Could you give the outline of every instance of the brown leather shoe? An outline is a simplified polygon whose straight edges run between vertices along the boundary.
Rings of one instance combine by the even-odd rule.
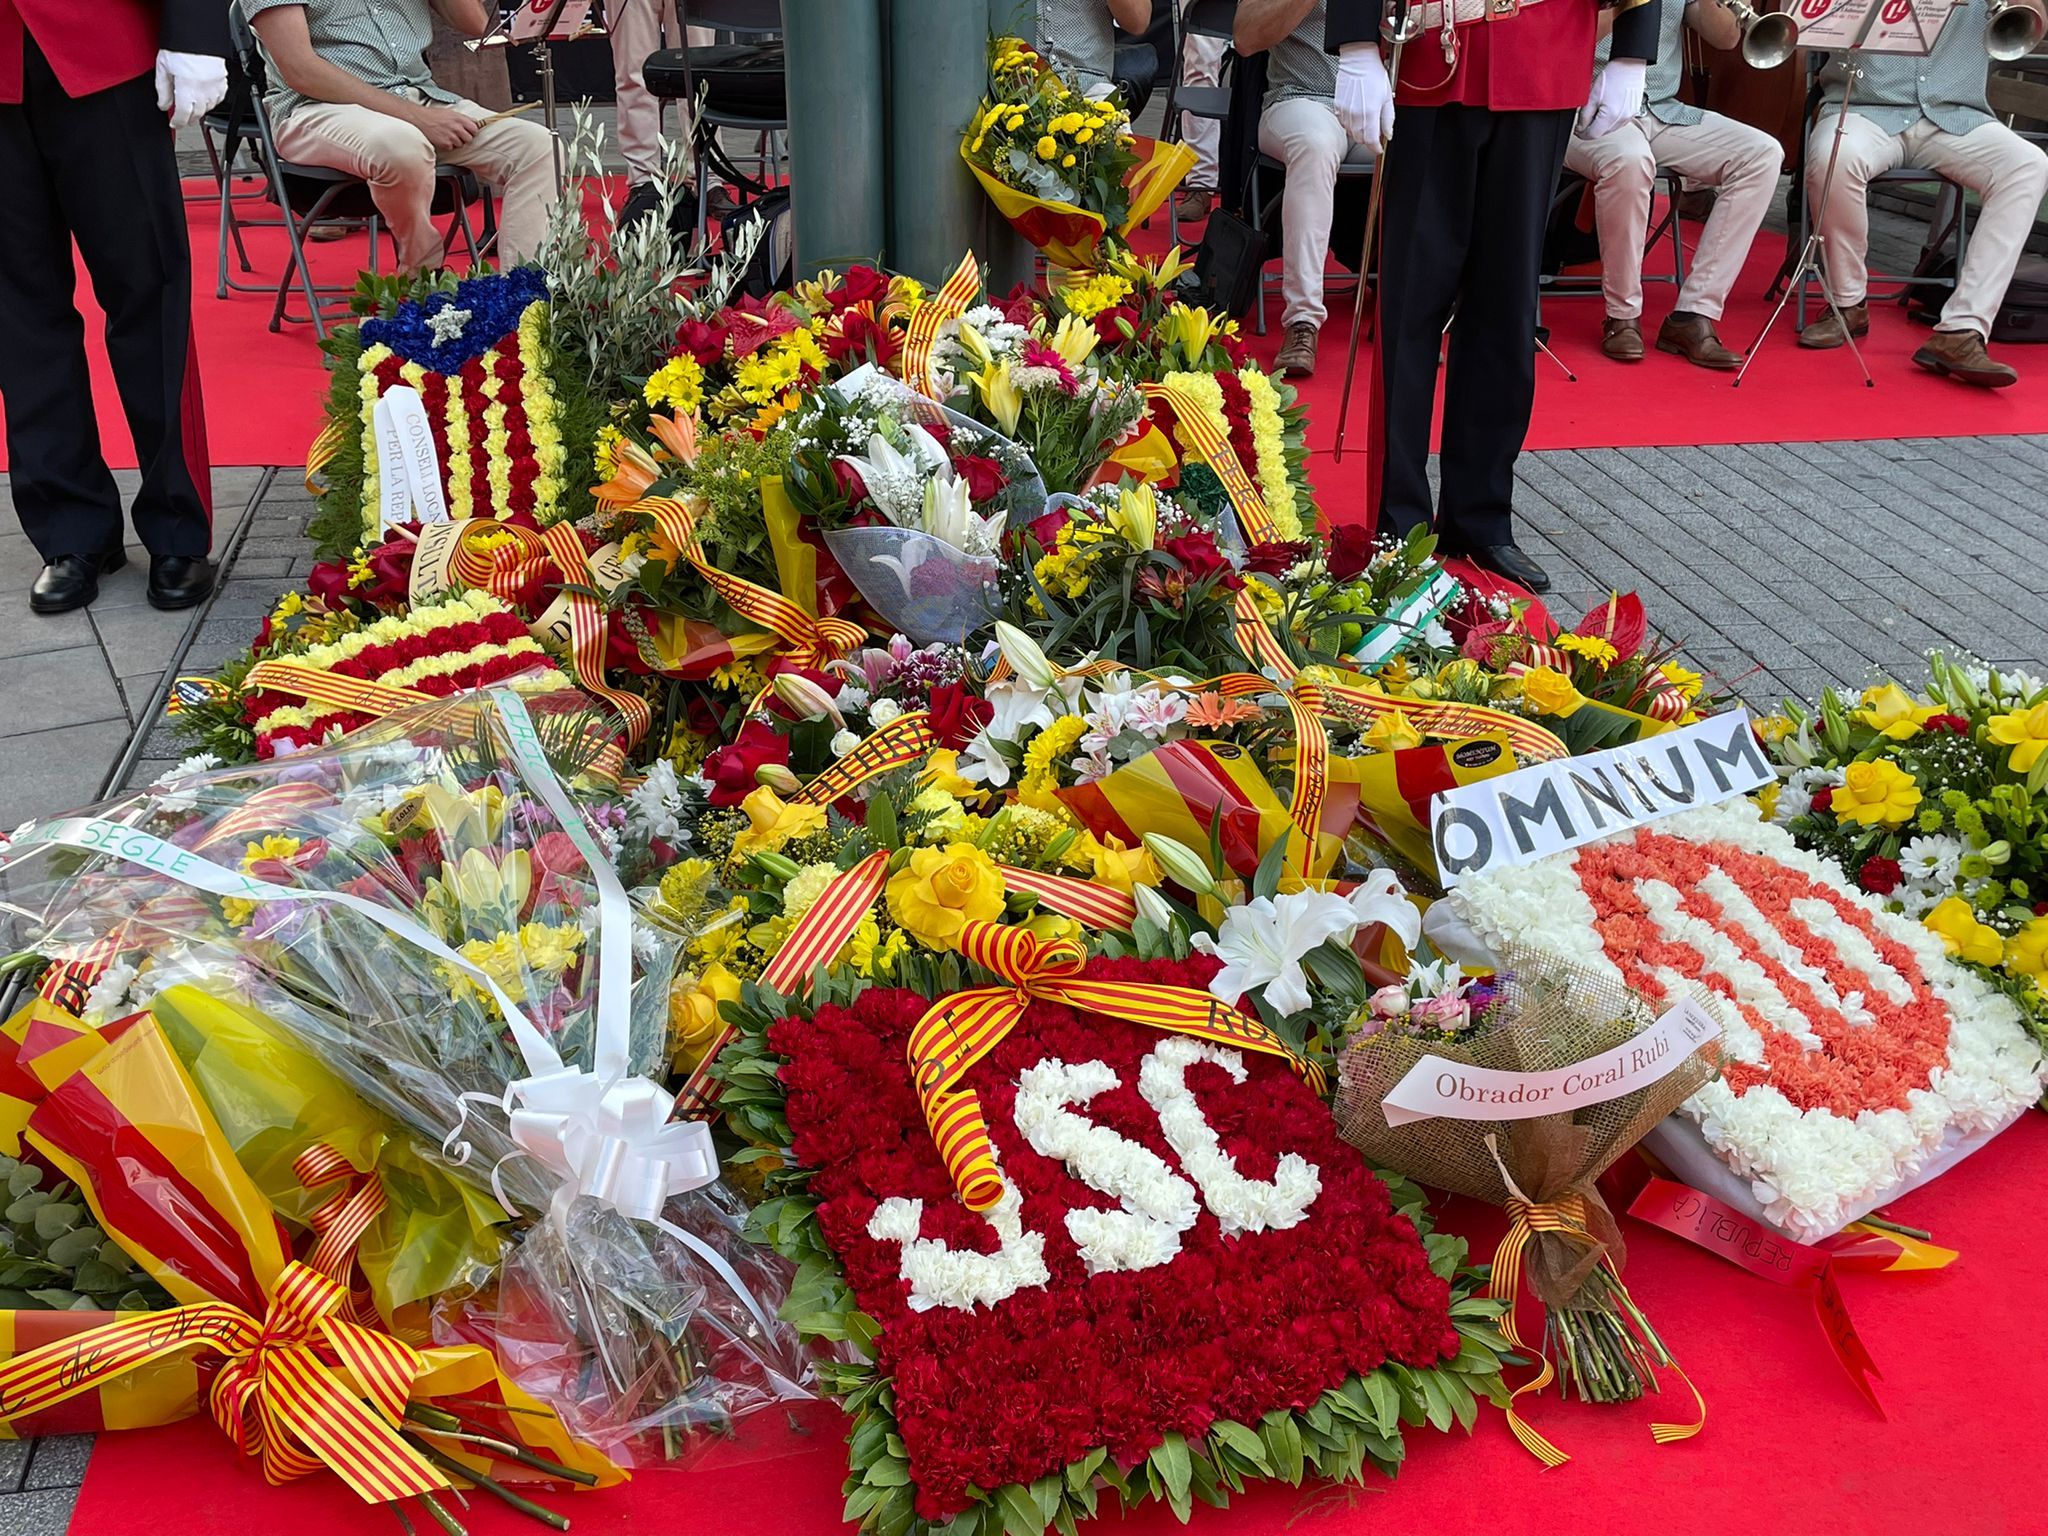
[[[1841,347],[1851,336],[1859,340],[1869,333],[1868,303],[1859,304],[1841,307],[1840,314],[1847,322],[1846,333],[1834,310],[1827,311],[1817,320],[1798,333],[1799,346],[1811,349],[1829,349]]]
[[[1215,192],[1209,188],[1185,187],[1176,195],[1175,210],[1177,218],[1184,222],[1198,222],[1206,219],[1215,201]]]
[[[2016,382],[2018,375],[2015,369],[1990,357],[1981,336],[1974,330],[1949,331],[1937,329],[1913,355],[1913,362],[1934,372],[1984,388],[2004,388]]]
[[[1299,322],[1287,326],[1287,339],[1275,357],[1275,368],[1289,378],[1309,377],[1313,374],[1316,361],[1318,328],[1310,324]]]
[[[1601,348],[1610,359],[1623,362],[1640,362],[1646,354],[1638,318],[1610,318],[1604,321]]]
[[[1659,351],[1678,355],[1697,366],[1718,371],[1734,371],[1741,366],[1742,356],[1726,346],[1719,338],[1712,320],[1701,314],[1674,311],[1661,325],[1656,344]]]

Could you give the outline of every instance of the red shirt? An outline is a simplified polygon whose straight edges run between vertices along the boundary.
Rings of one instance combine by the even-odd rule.
[[[24,40],[32,35],[67,95],[77,98],[152,72],[158,49],[226,55],[226,0],[0,0],[0,104],[21,102]]]
[[[1440,27],[1429,28],[1405,45],[1397,100],[1412,105],[1470,104],[1503,111],[1577,109],[1585,105],[1592,77],[1597,11],[1595,0],[1539,0],[1509,17],[1458,23],[1456,27],[1457,63],[1447,67],[1442,52]]]

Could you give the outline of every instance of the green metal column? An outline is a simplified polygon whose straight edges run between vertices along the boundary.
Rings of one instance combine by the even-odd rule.
[[[983,244],[977,248],[989,269],[989,290],[1001,295],[1017,283],[1030,281],[1035,275],[1035,249],[1022,239],[983,197]],[[1016,36],[1035,46],[1037,41],[1037,0],[989,0],[987,22],[990,36]]]
[[[958,0],[890,0],[889,250],[892,267],[932,285],[943,281],[967,250],[976,248],[985,197],[959,153],[962,135],[981,99],[986,83],[987,18],[981,7]]]
[[[794,225],[798,270],[806,275],[856,262],[880,262],[886,259],[884,33],[881,0],[781,0],[786,44],[788,106]]]

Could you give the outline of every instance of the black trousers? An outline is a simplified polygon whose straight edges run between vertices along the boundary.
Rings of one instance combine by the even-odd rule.
[[[1571,110],[1502,112],[1462,104],[1430,107],[1399,106],[1387,164],[1378,330],[1381,443],[1378,514],[1382,531],[1401,533],[1434,522],[1446,553],[1512,542],[1513,467],[1525,439],[1533,401],[1538,288],[1543,234],[1575,115]],[[1440,507],[1433,521],[1427,469],[1441,338],[1453,313],[1446,368]]]
[[[143,476],[132,510],[137,535],[153,556],[206,556],[211,542],[211,489],[192,333],[189,241],[171,134],[148,75],[75,99],[66,95],[32,38],[25,40],[23,102],[0,105],[0,399],[5,408],[12,499],[24,529],[46,561],[67,554],[96,555],[124,544],[118,490],[101,454],[81,319],[75,307],[74,238],[106,318],[105,345]]]

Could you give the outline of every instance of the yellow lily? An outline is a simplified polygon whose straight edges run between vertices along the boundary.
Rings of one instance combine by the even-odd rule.
[[[1120,488],[1118,502],[1111,512],[1111,525],[1135,547],[1149,551],[1156,547],[1158,508],[1155,494],[1150,484],[1141,484],[1136,489]]]
[[[960,343],[978,365],[985,369],[994,359],[994,355],[986,341],[972,324],[962,321],[957,329]]]
[[[1177,302],[1168,309],[1159,326],[1160,334],[1171,344],[1178,344],[1186,358],[1191,362],[1199,359],[1206,350],[1217,330],[1217,319],[1214,313],[1206,308],[1194,308]]]
[[[1048,340],[1050,345],[1070,367],[1079,368],[1093,352],[1101,339],[1095,327],[1072,315],[1063,316]]]
[[[971,376],[981,400],[1005,435],[1014,436],[1024,401],[1014,381],[1009,361],[991,361]]]

